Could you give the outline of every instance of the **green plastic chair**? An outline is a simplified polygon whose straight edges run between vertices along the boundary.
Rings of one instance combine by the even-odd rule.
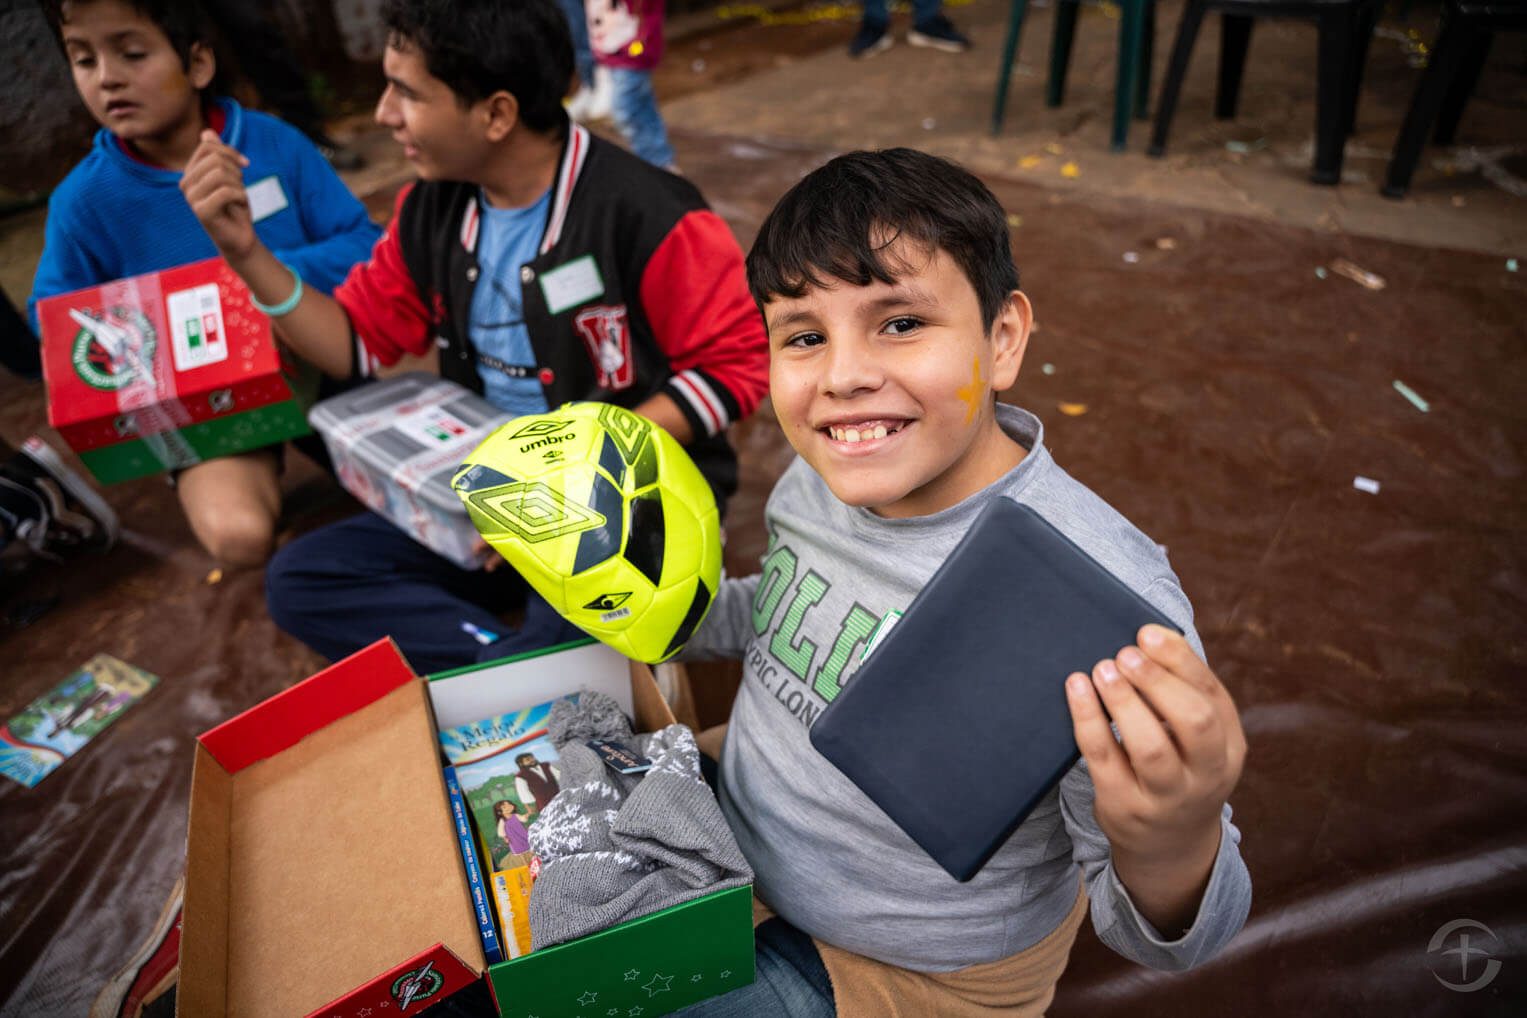
[[[1155,22],[1155,0],[1114,0],[1121,10],[1119,48],[1114,98],[1115,104],[1111,142],[1112,150],[1121,151],[1126,147],[1131,116],[1147,120]],[[1045,101],[1049,107],[1059,106],[1062,102],[1080,0],[1057,0]],[[1001,133],[1012,67],[1015,59],[1028,0],[1012,0],[992,116],[992,134]]]

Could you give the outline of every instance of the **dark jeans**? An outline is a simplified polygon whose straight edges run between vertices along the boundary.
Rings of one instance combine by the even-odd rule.
[[[280,628],[333,661],[391,635],[415,671],[426,674],[547,647],[586,636],[555,613],[507,563],[492,572],[463,570],[425,547],[380,516],[369,512],[315,530],[281,548],[267,566],[266,589],[269,612]],[[523,604],[525,620],[517,630],[510,627],[499,616]],[[501,638],[484,646],[462,623]]]

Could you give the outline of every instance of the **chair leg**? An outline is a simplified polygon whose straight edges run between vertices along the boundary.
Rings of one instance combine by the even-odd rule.
[[[1442,23],[1427,66],[1422,75],[1396,142],[1388,168],[1382,193],[1387,197],[1400,198],[1405,195],[1429,133],[1437,118],[1447,94],[1468,49],[1469,33],[1448,16],[1445,7]]]
[[[1356,129],[1356,112],[1359,105],[1362,83],[1366,67],[1366,61],[1383,0],[1365,0],[1358,5],[1355,15],[1354,55],[1351,67],[1349,86],[1349,99],[1345,130],[1347,136],[1354,134]]]
[[[1433,141],[1438,145],[1452,145],[1463,110],[1479,79],[1493,39],[1493,32],[1485,29],[1471,29],[1471,37],[1468,52],[1463,56],[1458,73],[1447,93],[1439,113]]]
[[[1114,96],[1115,105],[1111,144],[1113,151],[1122,151],[1126,148],[1129,127],[1133,110],[1138,82],[1144,19],[1143,3],[1139,0],[1126,0],[1123,4]]]
[[[1218,84],[1214,114],[1218,119],[1233,119],[1236,114],[1245,61],[1254,20],[1251,16],[1227,14],[1221,16],[1221,45]]]
[[[1154,157],[1163,157],[1171,122],[1190,59],[1193,46],[1204,16],[1205,8],[1201,0],[1188,0],[1180,22],[1159,100],[1148,154]]]
[[[1354,20],[1348,10],[1337,9],[1320,16],[1318,23],[1317,115],[1314,165],[1311,178],[1315,183],[1333,185],[1340,181],[1347,127],[1350,111],[1351,60],[1354,52],[1352,44]]]
[[[1046,92],[1046,104],[1050,107],[1057,107],[1062,104],[1065,85],[1074,38],[1074,32],[1080,5],[1079,0],[1060,0],[1056,5]]]
[[[1143,0],[1144,16],[1141,52],[1134,97],[1134,116],[1141,120],[1149,120],[1149,99],[1154,52],[1154,40],[1156,25],[1156,7],[1155,0]]]
[[[1018,47],[1027,0],[1011,0],[1009,20],[998,77],[998,81],[994,99],[992,117],[992,134],[996,135],[1000,132],[1004,117],[1012,66]]]

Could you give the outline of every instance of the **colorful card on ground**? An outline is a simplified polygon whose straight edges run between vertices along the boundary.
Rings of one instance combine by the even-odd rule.
[[[103,653],[96,655],[67,678],[58,687],[34,701],[0,728],[0,774],[31,788],[78,751],[151,690],[159,681],[158,677]]]

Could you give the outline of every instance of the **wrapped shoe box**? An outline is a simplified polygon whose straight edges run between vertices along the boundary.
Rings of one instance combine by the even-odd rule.
[[[362,503],[441,556],[466,569],[479,568],[493,552],[479,548],[478,535],[461,500],[450,487],[451,478],[464,457],[495,428],[512,417],[457,383],[422,373],[408,373],[365,385],[315,404],[308,419],[323,438],[341,484]]]
[[[111,483],[188,467],[212,458],[243,452],[309,433],[304,411],[316,388],[317,372],[303,369],[273,341],[270,320],[251,306],[247,288],[221,259],[215,258],[46,298],[37,305],[50,422],[99,481]]]

